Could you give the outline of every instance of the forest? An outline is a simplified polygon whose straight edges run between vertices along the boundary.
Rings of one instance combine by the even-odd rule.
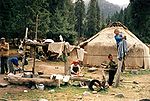
[[[26,27],[28,27],[29,28],[28,35],[30,39],[34,39],[36,29],[36,25],[38,26],[38,30],[37,31],[38,35],[38,39],[49,38],[53,39],[54,41],[58,41],[59,39],[59,35],[63,36],[64,40],[69,42],[72,44],[76,42],[76,40],[80,41],[78,40],[86,39],[92,36],[98,32],[102,29],[106,27],[108,23],[112,22],[119,21],[129,28],[134,34],[144,42],[146,43],[150,43],[150,4],[149,0],[130,0],[130,4],[126,8],[116,12],[115,14],[107,15],[107,18],[105,18],[103,13],[102,13],[104,9],[100,9],[102,5],[99,0],[90,0],[90,1],[87,7],[86,6],[84,1],[82,0],[78,0],[74,3],[70,0],[0,0],[0,37],[5,37],[8,39],[16,38],[20,38],[23,39],[24,37]]]

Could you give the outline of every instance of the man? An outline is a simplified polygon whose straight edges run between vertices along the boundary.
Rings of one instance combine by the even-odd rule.
[[[0,50],[1,64],[1,74],[7,73],[6,74],[8,73],[7,61],[9,54],[9,45],[6,41],[5,43],[5,38],[2,37],[1,40],[0,46]]]
[[[109,86],[112,86],[115,74],[116,74],[117,69],[117,65],[113,59],[113,56],[110,54],[108,55],[109,63],[106,68],[109,68],[109,77],[108,82]]]

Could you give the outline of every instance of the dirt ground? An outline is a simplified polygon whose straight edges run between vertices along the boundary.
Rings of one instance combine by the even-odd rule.
[[[96,94],[92,94],[92,92],[87,89],[88,88],[84,89],[78,87],[74,87],[68,86],[60,88],[54,88],[55,92],[56,93],[49,93],[49,90],[54,89],[50,87],[43,91],[37,90],[32,90],[24,86],[14,85],[9,85],[5,88],[0,88],[0,101],[6,99],[9,101],[38,101],[33,99],[38,99],[42,98],[47,99],[50,101],[139,101],[139,99],[145,98],[150,99],[150,70],[148,73],[138,74],[140,75],[124,74],[120,77],[124,79],[123,80],[118,88],[109,88],[105,91],[101,91]],[[35,70],[38,71],[43,71],[45,75],[46,74],[63,74],[64,72],[64,66],[63,62],[45,62],[37,61]],[[85,70],[84,68],[83,73],[84,75],[88,77],[95,78],[99,78],[101,75],[101,69],[100,69],[97,71],[92,73],[88,73],[86,68]],[[27,66],[24,68],[28,70],[32,68],[32,59],[31,59],[28,66]],[[2,78],[6,75],[0,75],[0,83],[6,83],[6,81]],[[115,97],[116,94],[120,94],[119,93],[123,94],[125,96],[122,98]],[[87,95],[83,95],[84,92],[91,92]],[[139,82],[137,83],[139,84],[134,84],[133,81]],[[26,90],[29,92],[25,93],[24,94],[24,90]]]

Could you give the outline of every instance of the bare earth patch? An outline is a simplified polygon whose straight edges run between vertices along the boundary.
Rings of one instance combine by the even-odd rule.
[[[150,71],[149,73],[141,75],[123,76],[125,75],[122,76],[123,80],[118,88],[110,88],[105,91],[101,91],[96,94],[92,94],[92,92],[85,88],[84,89],[82,88],[70,86],[63,86],[62,88],[48,87],[43,91],[38,90],[36,89],[32,90],[24,86],[12,85],[8,85],[8,87],[4,88],[0,88],[0,98],[3,98],[8,100],[9,101],[30,101],[39,99],[43,98],[48,100],[49,101],[138,101],[139,99],[146,98],[150,99]],[[46,74],[63,74],[64,72],[64,66],[63,62],[36,62],[36,66],[35,70],[38,71],[43,71],[45,75]],[[101,72],[100,70],[93,73],[88,73],[86,69],[84,70],[83,71],[85,76],[93,78],[98,78],[101,76]],[[124,95],[124,98],[120,98],[114,96],[117,94],[120,93]],[[27,69],[31,69],[32,65],[32,61],[30,61],[28,66],[24,67]],[[0,83],[5,82],[7,82],[3,80],[4,75],[0,75]],[[87,95],[84,95],[82,94],[86,91],[91,93]],[[137,83],[139,84],[134,84],[133,81],[139,82]],[[54,92],[51,93],[50,90],[51,90],[54,89]],[[26,90],[29,92],[24,92],[24,90]]]

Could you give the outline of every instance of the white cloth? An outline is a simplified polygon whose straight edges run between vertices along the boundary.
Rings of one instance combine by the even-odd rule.
[[[50,43],[48,47],[48,51],[50,51],[55,53],[59,53],[59,56],[58,57],[62,55],[62,53],[64,50],[64,46],[66,46],[67,52],[68,53],[72,51],[74,51],[72,50],[76,47],[71,45],[67,42],[53,42],[55,43]]]
[[[59,56],[58,57],[63,54],[61,53],[63,52],[65,43],[63,42],[56,42],[54,43],[50,43],[48,47],[48,51],[54,52],[55,53],[59,53]]]
[[[70,80],[70,76],[64,76],[63,81],[64,82],[68,82]]]
[[[77,54],[78,60],[83,61],[84,57],[84,54],[88,52],[84,51],[84,49],[82,48],[78,49],[77,50]]]
[[[58,74],[53,74],[53,76],[52,74],[50,78],[53,79],[54,76],[56,80],[62,80],[64,82],[68,82],[70,80],[70,76],[65,76]]]
[[[55,42],[51,39],[47,39],[43,42],[46,43],[53,43]]]

